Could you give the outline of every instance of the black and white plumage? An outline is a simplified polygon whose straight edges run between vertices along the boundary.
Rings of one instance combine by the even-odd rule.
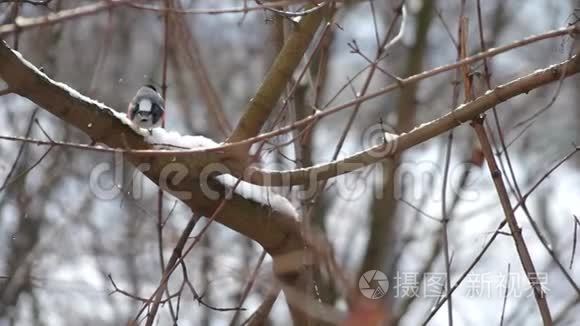
[[[128,117],[136,126],[147,129],[150,129],[162,126],[165,111],[164,106],[164,99],[157,91],[153,85],[145,85],[139,89],[137,93],[129,104],[128,111]]]

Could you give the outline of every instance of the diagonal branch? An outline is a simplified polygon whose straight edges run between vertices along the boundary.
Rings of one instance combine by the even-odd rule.
[[[294,71],[300,62],[305,52],[313,38],[323,18],[323,10],[319,10],[301,18],[300,23],[294,27],[294,29],[286,41],[282,49],[268,72],[255,96],[251,99],[247,106],[244,110],[244,114],[227,142],[235,142],[249,138],[257,135],[275,107],[287,84],[291,79]]]
[[[510,229],[516,248],[521,263],[534,294],[544,325],[552,325],[552,319],[545,292],[542,288],[542,284],[538,282],[538,274],[535,267],[528,248],[522,234],[522,230],[516,219],[510,203],[509,196],[502,178],[502,174],[499,169],[493,154],[493,150],[489,142],[487,133],[483,126],[484,115],[473,120],[472,125],[479,140],[492,178],[508,225]]]
[[[21,0],[20,2],[33,5],[36,6],[44,6],[53,0],[35,0],[37,1],[29,0]],[[0,0],[0,3],[5,3],[16,2],[19,0]]]
[[[104,11],[126,3],[130,0],[108,0],[71,9],[63,10],[55,13],[51,13],[45,16],[28,18],[18,17],[14,24],[0,25],[0,36],[2,36],[16,32],[42,26],[55,24],[61,22],[74,18],[78,18]]]
[[[388,143],[375,146],[340,160],[302,169],[282,171],[275,171],[251,167],[243,171],[234,171],[235,175],[253,184],[276,186],[289,185],[302,185],[324,180],[362,168],[398,154],[403,151],[437,136],[475,118],[479,115],[499,104],[521,94],[526,94],[532,90],[552,82],[557,81],[562,77],[568,77],[580,72],[580,57],[576,55],[570,59],[558,64],[534,72],[528,75],[498,86],[471,102],[461,105],[449,113],[428,123],[423,124],[407,133],[403,133]],[[259,136],[264,138],[285,130],[279,129],[274,132]]]
[[[211,80],[210,75],[203,61],[198,40],[196,38],[194,32],[188,24],[186,17],[182,15],[175,15],[172,23],[180,41],[176,41],[174,46],[176,50],[181,49],[187,64],[191,70],[192,75],[200,90],[201,97],[210,116],[222,132],[224,136],[228,136],[232,128],[225,114],[221,100]],[[170,6],[182,9],[181,1]]]

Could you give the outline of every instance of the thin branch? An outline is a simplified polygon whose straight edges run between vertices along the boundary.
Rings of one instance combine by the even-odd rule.
[[[387,42],[382,44],[382,52],[385,53],[394,45],[398,43],[402,38],[404,35],[407,16],[406,6],[404,5],[405,1],[402,1],[400,5],[399,12],[398,12],[396,17],[401,17],[401,22],[399,30],[397,34]]]
[[[238,14],[240,13],[245,14],[252,11],[263,10],[275,11],[276,7],[286,6],[288,5],[304,3],[312,3],[308,0],[282,0],[280,1],[270,1],[267,5],[263,4],[256,6],[249,6],[245,5],[241,7],[233,7],[217,9],[193,8],[183,9],[155,7],[136,3],[128,3],[127,6],[139,9],[163,13],[164,12],[169,12],[184,15],[208,15],[231,14]],[[292,12],[280,11],[279,14],[290,17],[298,16],[302,16],[319,9],[322,6],[318,5],[312,9],[299,12]]]
[[[54,140],[49,135],[44,128],[43,128],[38,119],[37,120],[35,117],[34,122],[39,128],[44,135],[50,142],[54,142]]]
[[[242,307],[249,294],[249,293],[253,286],[257,277],[260,268],[265,258],[266,252],[264,249],[259,257],[255,267],[242,293],[238,307]],[[237,310],[231,320],[229,326],[235,326],[237,321],[239,318],[241,310]]]
[[[16,169],[18,162],[24,151],[24,148],[26,144],[26,142],[22,142],[15,159],[7,175],[6,176],[4,181],[0,189],[3,189],[7,184],[10,178]],[[25,133],[25,137],[28,138],[32,130],[33,123],[35,119],[36,114],[39,108],[37,106],[31,115],[27,129]]]
[[[556,89],[549,102],[545,106],[538,110],[529,117],[524,119],[521,121],[515,124],[513,128],[518,128],[529,123],[531,125],[535,122],[537,117],[538,117],[553,106],[557,99],[560,94],[563,83],[563,78],[559,79]],[[574,45],[571,45],[569,50],[568,57],[569,59],[573,55],[575,47]]]
[[[267,294],[266,298],[253,314],[240,324],[240,326],[246,326],[244,325],[253,326],[259,326],[266,325],[267,316],[271,310],[273,305],[277,299],[281,290],[280,286],[278,284],[274,284]]]
[[[14,2],[30,4],[36,6],[45,6],[49,4],[52,0],[35,0],[37,1],[31,0],[0,0],[0,3],[9,3]]]
[[[54,147],[52,145],[38,160],[29,167],[22,172],[16,176],[9,182],[8,181],[7,183],[8,179],[5,180],[4,185],[0,188],[0,192],[1,192],[8,188],[8,187],[16,182],[25,176],[29,173],[43,161],[45,157],[49,154]]]
[[[506,282],[504,295],[502,307],[502,311],[500,319],[500,326],[503,326],[504,319],[507,301],[507,300],[509,289],[510,274],[511,264],[508,264],[507,272],[506,277]]]
[[[546,297],[541,285],[535,279],[538,274],[536,270],[530,254],[517,221],[511,208],[509,197],[499,170],[489,142],[487,134],[483,126],[483,117],[473,121],[472,125],[474,128],[480,142],[492,178],[506,219],[514,240],[517,252],[524,270],[526,271],[526,275],[533,290],[534,296],[541,314],[544,325],[552,325],[552,319],[549,307],[547,302]]]
[[[573,235],[573,243],[571,256],[570,258],[569,269],[572,269],[574,263],[574,259],[576,251],[577,244],[578,230],[580,225],[580,221],[576,215],[574,215],[574,219],[573,224],[574,222]]]
[[[194,33],[188,24],[186,17],[180,16],[176,16],[173,24],[177,26],[175,33],[181,37],[181,41],[175,41],[174,48],[183,50],[186,61],[193,73],[193,76],[200,89],[201,97],[207,110],[216,121],[217,125],[224,137],[227,137],[233,128],[232,127],[225,114],[221,100],[210,78],[210,75],[203,61],[200,49],[199,43],[196,38]],[[176,4],[177,8],[181,8],[181,1]]]
[[[479,253],[478,254],[473,261],[464,272],[458,279],[455,284],[451,288],[450,293],[452,294],[454,292],[482,258],[487,251],[500,233],[501,228],[505,225],[505,220],[500,223],[495,231]],[[426,326],[445,302],[448,300],[447,295],[440,299],[437,303],[431,310],[422,325]]]
[[[236,311],[237,314],[240,311],[244,311],[247,309],[240,307],[226,308],[222,308],[210,305],[203,300],[203,295],[200,296],[195,289],[189,278],[186,266],[184,262],[180,260],[180,265],[182,269],[184,279],[183,281],[189,288],[192,293],[194,300],[196,300],[202,305],[212,310],[222,312]]]
[[[156,315],[159,305],[162,300],[162,295],[165,290],[169,275],[168,272],[169,270],[173,271],[177,265],[179,257],[182,257],[182,251],[199,218],[193,214],[175,246],[173,253],[166,266],[162,276],[161,284],[147,302],[152,304],[149,312],[147,315],[147,325],[152,325]],[[136,316],[136,321],[140,314]]]
[[[321,9],[325,6],[326,6],[328,1],[323,1],[315,5],[308,9],[303,10],[298,12],[293,12],[277,9],[276,7],[268,5],[264,5],[260,0],[255,0],[255,2],[261,6],[266,10],[279,14],[286,17],[299,17],[310,14]]]
[[[451,266],[449,248],[449,243],[448,226],[450,218],[448,215],[446,204],[447,190],[447,185],[453,145],[454,130],[450,130],[448,136],[446,149],[444,170],[441,193],[442,197],[441,205],[442,219],[442,237],[444,258],[445,262],[446,284],[445,288],[448,300],[447,309],[449,326],[453,326],[453,309],[451,289]],[[468,21],[464,15],[465,7],[465,1],[461,1],[461,6],[458,25],[458,33],[459,43],[457,49],[457,57],[458,61],[467,57],[467,35]],[[455,78],[458,81],[462,75],[467,90],[468,71],[467,65],[463,65],[456,70]],[[460,85],[458,82],[453,85],[453,107],[457,106],[460,92]],[[468,102],[474,99],[469,96],[469,92],[465,91],[465,101]]]
[[[555,252],[542,234],[537,224],[531,216],[526,204],[528,198],[543,181],[559,167],[568,160],[580,150],[580,147],[576,147],[572,152],[568,154],[550,169],[533,185],[529,191],[522,195],[521,191],[516,186],[517,195],[520,199],[511,211],[514,211],[521,206],[523,211],[531,226],[543,246],[556,264],[556,265],[576,292],[580,298],[580,288],[576,283],[574,279],[559,260]]]
[[[0,36],[22,31],[37,27],[51,25],[63,22],[74,18],[78,18],[98,13],[129,2],[130,0],[106,0],[93,4],[60,11],[55,13],[51,13],[45,16],[29,18],[21,17],[16,18],[15,23],[3,25],[0,26]]]
[[[110,280],[112,287],[113,285],[113,291],[108,295],[111,295],[115,293],[119,293],[134,300],[136,300],[142,302],[149,302],[148,298],[141,297],[131,293],[118,287],[117,285],[113,279],[111,274],[110,273],[106,275],[108,276],[106,277]],[[180,294],[176,293],[168,297],[168,299],[162,300],[162,303],[165,303],[173,298],[178,296]]]
[[[458,48],[459,47],[458,43],[455,39],[449,27],[445,21],[440,10],[436,9],[436,13],[444,28],[444,29],[448,35],[449,38],[453,44],[455,48]]]

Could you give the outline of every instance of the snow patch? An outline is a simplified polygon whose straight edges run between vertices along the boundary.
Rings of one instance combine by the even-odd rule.
[[[234,193],[235,193],[247,199],[272,208],[274,210],[294,218],[298,218],[298,213],[289,200],[282,196],[275,193],[269,188],[256,185],[243,181],[238,182],[238,178],[229,174],[223,174],[214,178],[228,189],[232,189],[235,185]],[[168,149],[175,150],[176,148],[189,149],[197,149],[214,148],[220,146],[220,144],[204,136],[200,136],[182,135],[175,131],[168,131],[162,128],[153,128],[150,132],[146,131],[145,141],[153,145],[159,149]]]
[[[226,187],[230,189],[237,185],[237,186],[234,190],[235,193],[247,199],[261,204],[270,207],[274,210],[294,218],[298,218],[298,214],[295,208],[287,198],[273,192],[272,190],[242,181],[238,182],[239,179],[229,174],[224,174],[216,177],[216,179]]]
[[[135,125],[128,117],[126,113],[122,112],[118,112],[114,110],[107,107],[106,106],[105,110],[107,110],[114,116],[124,124],[130,127],[136,132],[141,135],[145,137],[145,136],[149,135],[148,131]]]
[[[173,150],[178,149],[191,149],[210,148],[219,147],[218,143],[204,136],[200,136],[182,135],[175,131],[169,131],[162,128],[154,128],[145,135],[145,141],[153,145],[159,149],[169,149]]]
[[[54,81],[48,77],[45,73],[40,70],[33,64],[24,58],[20,52],[13,50],[12,51],[19,59],[22,63],[32,70],[37,74],[41,76],[54,85],[58,86],[63,89],[67,91],[71,96],[83,101],[99,106],[101,109],[112,110],[104,104],[86,96],[79,93],[78,91],[64,83]]]
[[[22,63],[26,66],[32,70],[37,74],[41,76],[47,81],[52,84],[68,92],[70,96],[82,101],[92,104],[96,106],[103,111],[107,111],[120,120],[124,124],[130,126],[134,130],[140,134],[144,136],[145,134],[142,130],[134,125],[128,118],[125,113],[118,112],[101,102],[97,101],[78,92],[78,91],[64,83],[55,81],[48,77],[45,73],[40,70],[33,64],[24,58],[20,52],[13,50],[12,51],[16,57],[17,56]]]

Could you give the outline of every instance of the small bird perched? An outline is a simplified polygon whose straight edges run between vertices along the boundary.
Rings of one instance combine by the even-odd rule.
[[[161,126],[164,118],[165,109],[164,108],[164,100],[153,85],[145,85],[139,89],[137,93],[128,105],[128,117],[136,126],[150,130]]]

